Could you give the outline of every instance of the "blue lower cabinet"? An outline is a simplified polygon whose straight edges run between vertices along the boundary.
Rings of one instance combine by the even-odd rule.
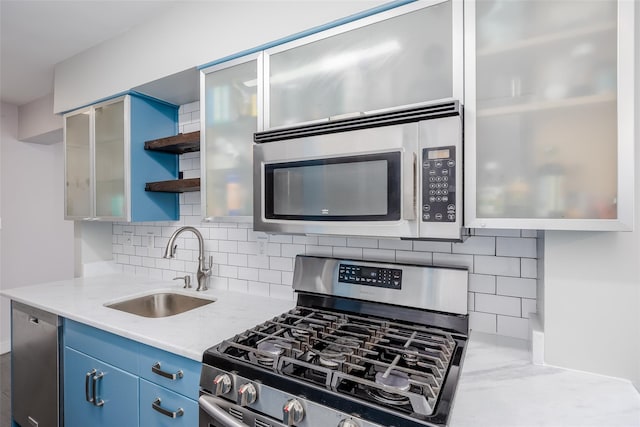
[[[139,409],[140,417],[140,426],[169,427],[194,427],[198,425],[198,403],[193,400],[169,390],[163,387],[140,378],[140,405]]]
[[[138,377],[66,346],[64,352],[64,427],[139,427],[139,398]],[[155,424],[141,424],[149,427]]]

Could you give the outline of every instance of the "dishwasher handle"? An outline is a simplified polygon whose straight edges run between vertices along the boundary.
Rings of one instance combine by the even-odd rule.
[[[248,427],[247,425],[239,421],[226,412],[220,405],[219,402],[223,402],[222,399],[207,395],[201,395],[198,401],[200,408],[223,427]]]

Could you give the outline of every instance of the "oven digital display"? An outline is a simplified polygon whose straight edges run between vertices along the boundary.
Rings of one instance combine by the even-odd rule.
[[[402,269],[383,268],[369,267],[365,266],[340,264],[339,268],[338,281],[342,283],[347,283],[395,289],[402,289]]]

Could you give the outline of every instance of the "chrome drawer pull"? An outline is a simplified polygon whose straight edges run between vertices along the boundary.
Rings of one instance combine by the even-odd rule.
[[[160,362],[156,362],[151,368],[152,372],[161,376],[168,379],[173,380],[179,379],[183,377],[183,371],[179,370],[175,373],[169,373],[162,370],[161,371],[161,366]]]
[[[93,376],[92,388],[93,398],[93,404],[98,407],[102,407],[104,404],[104,400],[97,397],[97,391],[96,393],[97,386],[97,382],[103,378],[104,377],[104,373],[103,372],[99,372]]]
[[[87,373],[85,377],[85,398],[87,402],[92,403],[93,403],[93,398],[89,396],[89,379],[96,373],[96,369],[93,369]]]
[[[182,408],[178,408],[177,410],[172,412],[161,407],[161,400],[158,396],[152,403],[152,408],[158,412],[168,417],[172,418],[176,418],[181,416],[184,414],[184,410]]]

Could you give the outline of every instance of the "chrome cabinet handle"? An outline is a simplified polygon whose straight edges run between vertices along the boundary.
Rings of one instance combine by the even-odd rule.
[[[85,398],[87,402],[92,403],[93,403],[94,399],[93,398],[89,396],[89,379],[96,373],[96,369],[93,369],[87,373],[85,377]]]
[[[183,408],[179,408],[175,411],[170,411],[161,407],[161,400],[158,396],[152,403],[152,408],[156,411],[168,417],[172,418],[176,418],[181,416],[185,413],[184,412]]]
[[[93,375],[92,380],[92,388],[93,400],[93,404],[98,407],[102,407],[104,404],[104,400],[99,398],[96,393],[97,385],[98,381],[102,379],[104,377],[104,373],[102,372],[98,372],[98,373]]]
[[[179,370],[175,373],[169,373],[165,371],[161,370],[161,366],[160,362],[156,362],[151,368],[152,372],[163,377],[168,379],[173,380],[181,379],[183,376],[183,371]]]
[[[222,399],[206,395],[201,395],[198,400],[200,408],[210,417],[215,421],[219,423],[221,427],[248,427],[247,425],[239,421],[226,412],[220,405],[218,402],[225,402]]]

